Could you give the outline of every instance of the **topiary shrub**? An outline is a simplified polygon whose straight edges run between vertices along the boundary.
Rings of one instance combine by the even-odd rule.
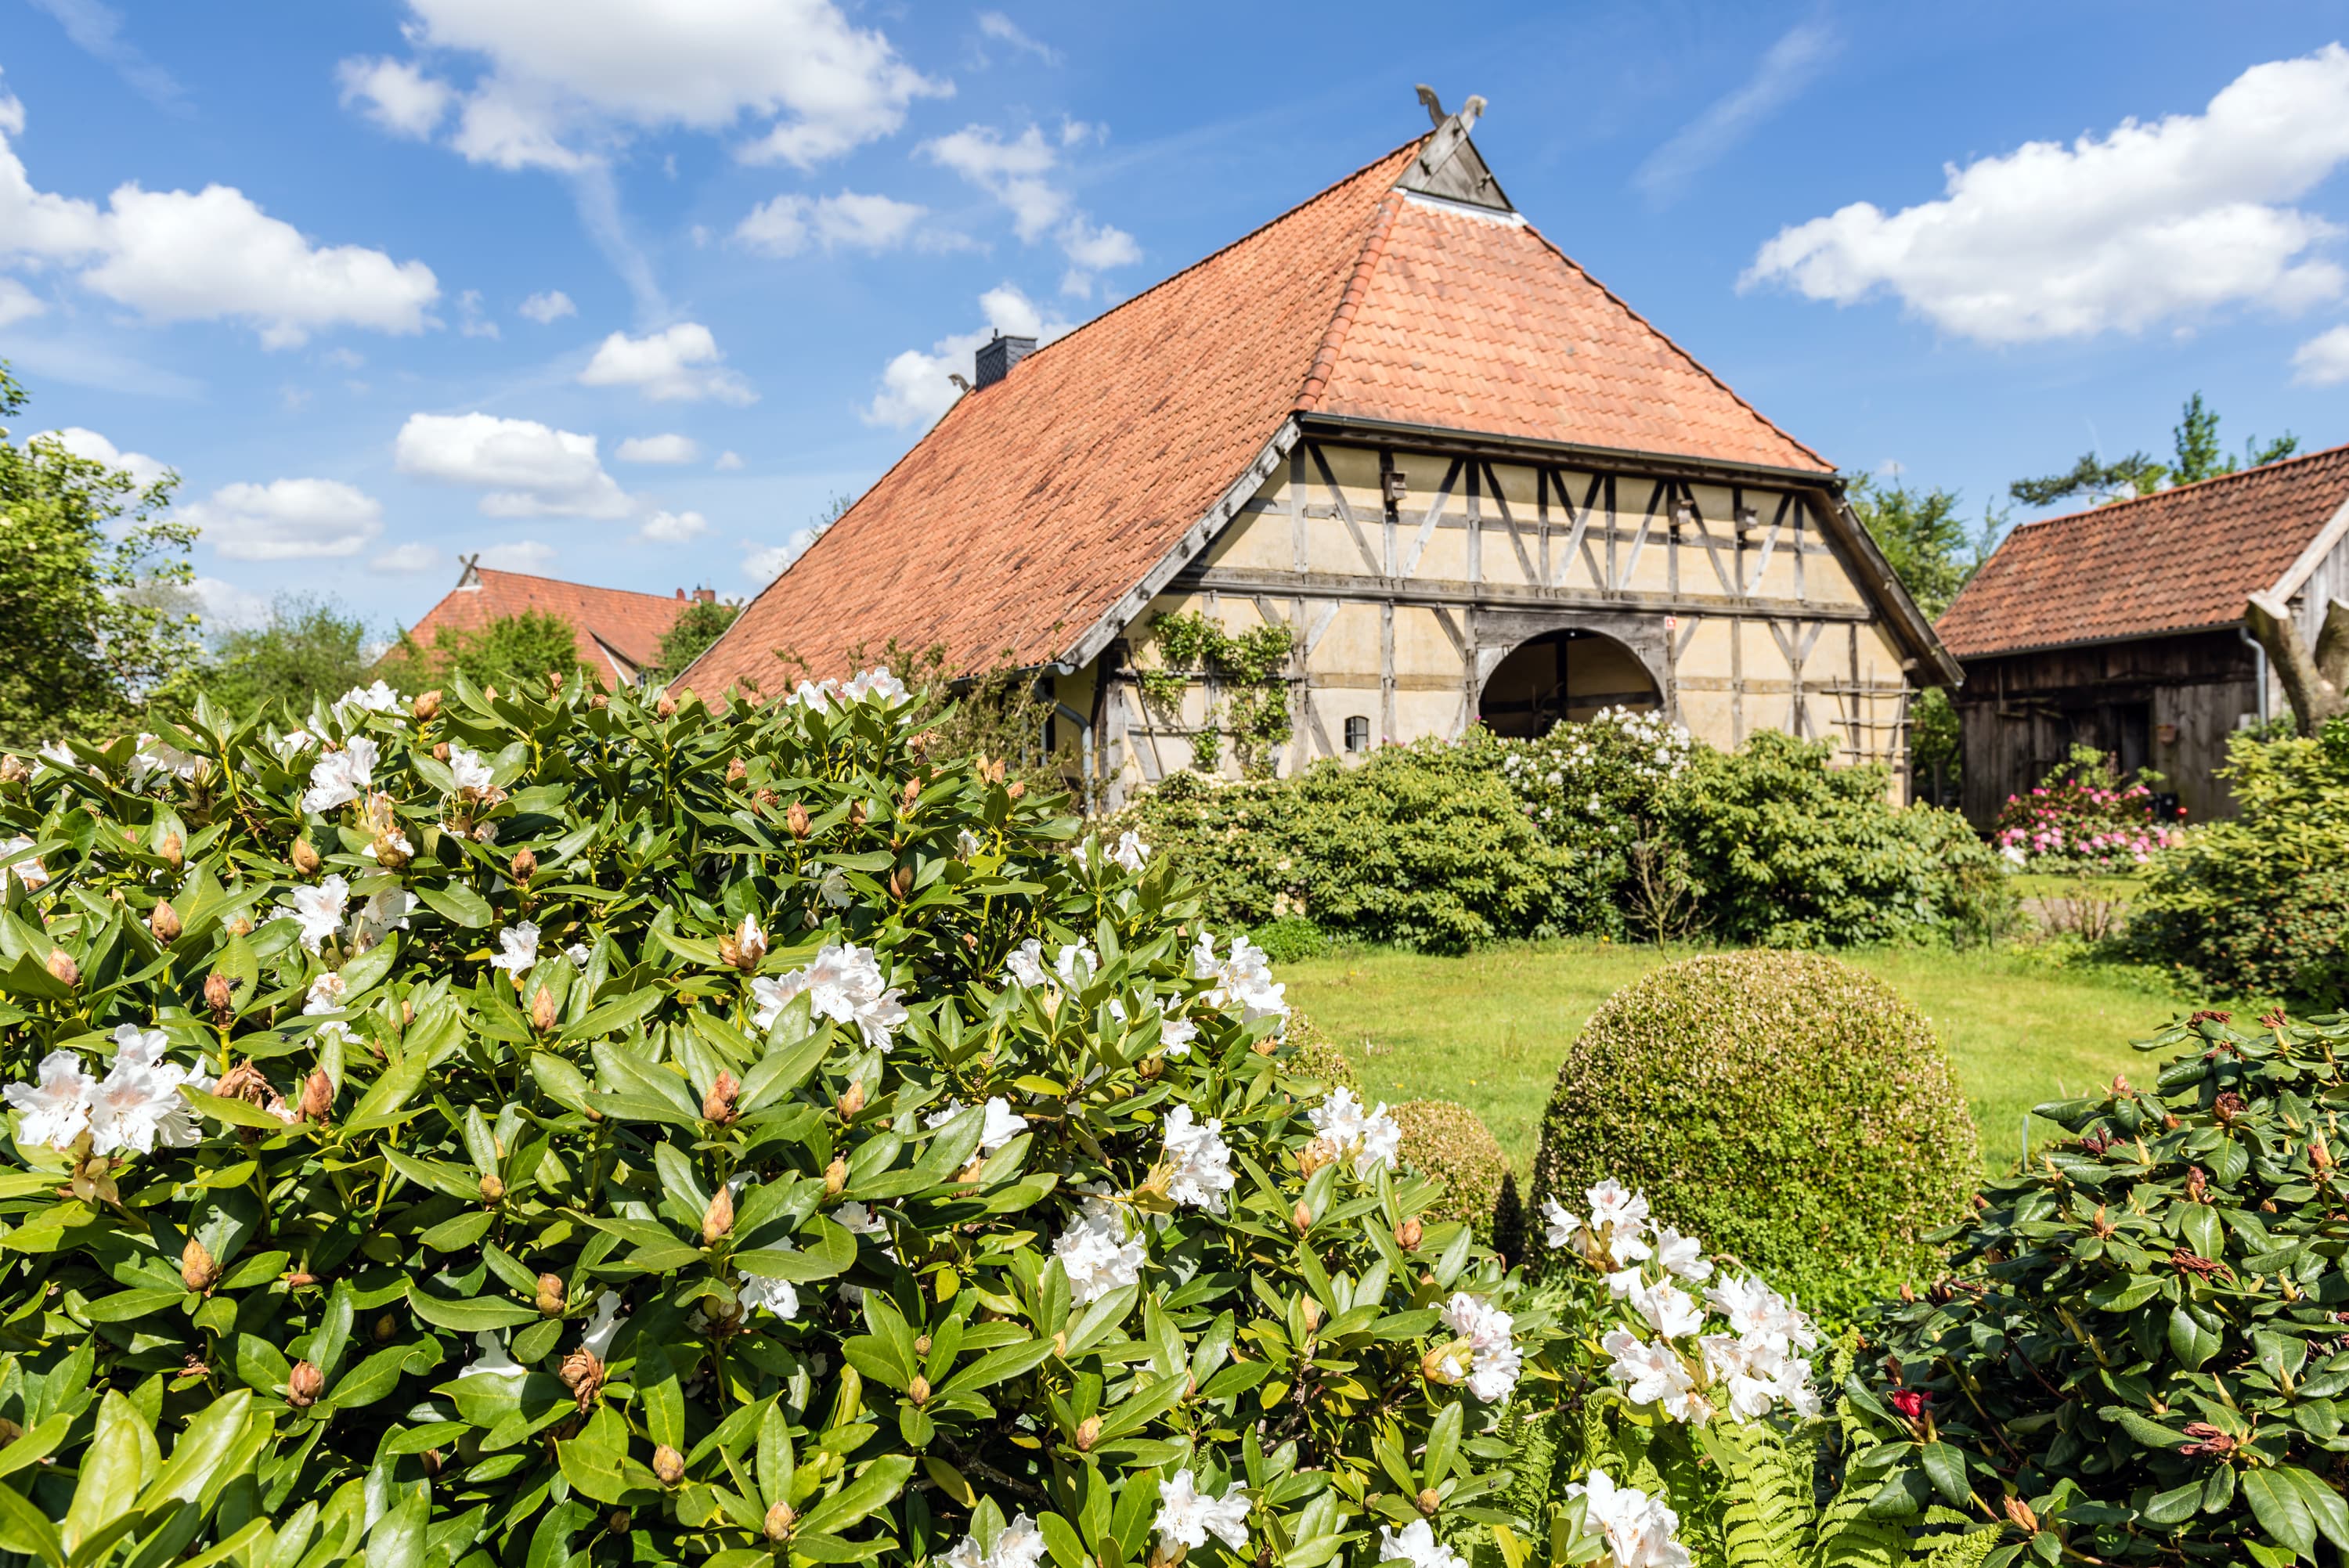
[[[1410,1101],[1393,1107],[1392,1113],[1402,1130],[1402,1157],[1405,1165],[1441,1182],[1444,1194],[1427,1210],[1432,1216],[1469,1225],[1489,1243],[1503,1184],[1511,1173],[1508,1161],[1494,1135],[1474,1110],[1457,1103],[1433,1099]]]
[[[1552,1201],[1573,1209],[1584,1190],[1609,1178],[1671,1194],[1677,1219],[1713,1247],[1790,1285],[1809,1308],[1834,1319],[1853,1313],[1874,1294],[1933,1268],[1937,1254],[1924,1237],[1961,1212],[1981,1170],[1974,1130],[1948,1061],[1928,1022],[1883,983],[1824,956],[1765,952],[1697,957],[1664,966],[1618,992],[1598,1009],[1564,1062],[1542,1129],[1530,1202],[1536,1223]]]
[[[1487,1429],[1520,1381],[1551,1385],[1549,1322],[1460,1225],[1418,1219],[1439,1188],[1396,1168],[1396,1123],[1292,1074],[1279,988],[1246,942],[1212,943],[1186,893],[1133,844],[1069,852],[1080,824],[988,767],[936,754],[883,673],[755,710],[581,688],[359,694],[289,732],[205,707],[154,737],[0,765],[0,1061],[16,1160],[0,1176],[0,1549],[55,1567],[564,1568],[596,1563],[1038,1565],[1330,1560],[1400,1532],[1430,1565],[1480,1521],[1508,1450]]]
[[[1289,1047],[1286,1060],[1289,1071],[1301,1079],[1315,1081],[1332,1088],[1344,1088],[1359,1095],[1361,1088],[1357,1070],[1342,1051],[1308,1015],[1292,1008],[1284,1035],[1284,1044]]]
[[[2349,1557],[2349,1445],[2338,1398],[2349,1387],[2349,1276],[2343,1264],[2349,1185],[2338,1160],[2349,1082],[2342,1063],[2349,1020],[2264,1018],[2252,1029],[2206,1011],[2138,1046],[2168,1055],[2154,1087],[2038,1108],[2075,1135],[2029,1168],[1984,1188],[1980,1210],[1951,1233],[1958,1273],[1913,1304],[1895,1305],[1873,1336],[1870,1405],[1907,1428],[1909,1446],[1888,1491],[1888,1511],[1915,1512],[1934,1497],[2008,1524],[2007,1545],[1991,1562],[2314,1563],[2319,1538]]]

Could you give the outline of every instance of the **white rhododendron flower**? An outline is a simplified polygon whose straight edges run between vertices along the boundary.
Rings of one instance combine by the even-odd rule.
[[[415,853],[414,846],[401,830],[394,827],[386,831],[378,842],[371,842],[360,851],[362,858],[373,861],[379,860],[379,846],[387,843],[401,855],[412,859]]]
[[[1124,1285],[1137,1284],[1148,1250],[1140,1239],[1129,1239],[1127,1218],[1122,1208],[1099,1196],[1088,1196],[1079,1217],[1055,1240],[1054,1248],[1070,1280],[1073,1299],[1080,1306]]]
[[[290,765],[293,758],[316,744],[316,738],[305,729],[298,727],[271,740],[271,749],[282,763]]]
[[[309,985],[303,1009],[305,1016],[341,1010],[347,990],[347,983],[339,973],[328,970],[318,975]]]
[[[1652,1329],[1666,1338],[1677,1338],[1695,1334],[1702,1327],[1704,1314],[1695,1300],[1672,1284],[1660,1283],[1631,1289],[1628,1298],[1632,1308],[1641,1315]]]
[[[1693,1387],[1693,1375],[1668,1344],[1645,1342],[1626,1329],[1616,1327],[1601,1337],[1601,1347],[1611,1358],[1608,1375],[1625,1387],[1625,1398],[1634,1405],[1651,1404],[1684,1394]]]
[[[1164,1127],[1164,1160],[1170,1170],[1168,1198],[1178,1205],[1202,1208],[1217,1214],[1224,1212],[1224,1195],[1235,1186],[1230,1150],[1221,1137],[1221,1120],[1196,1121],[1190,1105],[1179,1103],[1166,1119]]]
[[[788,1320],[797,1316],[800,1307],[799,1298],[793,1284],[789,1281],[766,1278],[738,1273],[735,1287],[738,1299],[745,1311],[765,1311],[779,1318]]]
[[[588,945],[583,943],[574,943],[564,947],[564,954],[575,966],[584,969],[592,956],[592,951]]]
[[[956,851],[957,858],[967,860],[977,854],[981,847],[981,842],[977,834],[966,827],[957,830],[956,841]]]
[[[1331,1092],[1320,1106],[1308,1109],[1309,1120],[1321,1139],[1327,1141],[1340,1157],[1350,1157],[1357,1179],[1367,1179],[1381,1164],[1391,1170],[1397,1167],[1402,1130],[1383,1101],[1369,1113],[1350,1089],[1340,1088]]]
[[[616,1292],[606,1290],[598,1296],[593,1318],[584,1332],[582,1347],[601,1360],[609,1360],[613,1342],[620,1329],[628,1320],[621,1315],[622,1297]]]
[[[293,887],[278,907],[282,913],[296,920],[302,946],[315,954],[324,941],[339,931],[349,895],[347,881],[337,873],[326,876],[317,884]]]
[[[400,705],[401,696],[379,678],[367,687],[355,686],[336,701],[336,708],[353,707],[374,713],[392,712]]]
[[[363,736],[351,738],[340,750],[326,754],[312,766],[309,787],[300,802],[305,812],[323,813],[359,799],[373,787],[373,769],[378,756],[378,747],[372,738]]]
[[[948,1568],[1038,1568],[1047,1546],[1035,1519],[1021,1511],[1002,1528],[992,1552],[983,1551],[975,1537],[966,1536],[942,1556]]]
[[[807,966],[789,972],[779,979],[759,978],[751,983],[758,1006],[752,1022],[760,1029],[770,1027],[791,1000],[803,993],[810,996],[812,1014],[858,1027],[866,1044],[885,1053],[892,1044],[892,1030],[910,1016],[899,999],[902,988],[886,987],[874,950],[854,945],[826,944]]]
[[[832,1220],[854,1234],[866,1235],[885,1234],[887,1226],[864,1202],[849,1201],[839,1206],[831,1215]]]
[[[523,921],[500,930],[497,936],[502,952],[492,959],[492,966],[519,976],[528,972],[537,963],[540,931],[534,922]]]
[[[1267,954],[1243,936],[1234,936],[1226,954],[1218,959],[1209,933],[1202,929],[1192,954],[1192,976],[1215,983],[1203,995],[1209,1005],[1226,1011],[1237,1011],[1244,1023],[1265,1017],[1288,1018],[1289,1009],[1285,1000],[1285,986],[1273,981]]]
[[[68,1148],[88,1126],[88,1108],[96,1086],[73,1051],[61,1049],[50,1052],[40,1061],[34,1083],[11,1083],[0,1091],[18,1114],[17,1139],[26,1144],[44,1144],[59,1150]]]
[[[419,898],[403,889],[390,888],[373,893],[353,911],[344,937],[348,947],[361,953],[377,944],[393,931],[409,929],[409,913],[421,905]]]
[[[1552,1248],[1563,1248],[1572,1245],[1583,1225],[1579,1218],[1566,1209],[1554,1198],[1544,1199],[1542,1206],[1546,1244]]]
[[[1570,1484],[1564,1489],[1566,1496],[1585,1498],[1587,1522],[1603,1536],[1616,1568],[1688,1568],[1692,1556],[1675,1539],[1679,1518],[1661,1496],[1652,1499],[1638,1489],[1617,1487],[1603,1471],[1592,1470],[1584,1482]]]
[[[526,1370],[512,1360],[495,1331],[484,1330],[474,1336],[477,1352],[475,1359],[456,1374],[460,1378],[480,1376],[500,1376],[523,1377]]]
[[[1163,1017],[1161,1025],[1161,1039],[1165,1056],[1179,1058],[1187,1056],[1197,1035],[1197,1025],[1189,1019],[1178,1017]]]
[[[1594,1227],[1620,1226],[1638,1232],[1649,1220],[1650,1209],[1645,1194],[1628,1190],[1618,1179],[1610,1177],[1588,1189],[1585,1196],[1592,1212],[1591,1222]]]
[[[846,873],[841,867],[835,865],[827,868],[818,884],[818,895],[826,905],[836,908],[846,908],[854,902],[854,893]]]
[[[1137,874],[1142,872],[1152,848],[1132,829],[1122,833],[1114,847],[1109,853],[1109,859],[1126,872]]]
[[[1521,1370],[1522,1355],[1514,1343],[1514,1315],[1464,1292],[1455,1293],[1443,1310],[1444,1322],[1457,1335],[1470,1341],[1471,1359],[1466,1379],[1471,1392],[1479,1399],[1490,1403],[1504,1399],[1514,1387]]]
[[[104,1080],[92,1078],[71,1050],[52,1051],[40,1062],[35,1083],[6,1085],[5,1099],[19,1112],[18,1139],[65,1150],[86,1130],[94,1154],[112,1154],[129,1150],[150,1154],[158,1147],[192,1147],[201,1131],[192,1108],[179,1091],[182,1084],[208,1090],[213,1082],[201,1068],[191,1069],[164,1059],[168,1038],[162,1032],[123,1024],[115,1030],[116,1057]]]
[[[1061,945],[1055,959],[1054,970],[1064,986],[1072,991],[1081,990],[1090,983],[1099,968],[1098,955],[1088,944],[1079,943]]]
[[[885,707],[903,700],[909,696],[908,688],[885,665],[862,671],[839,686],[839,694],[845,701],[855,702],[876,698]]]
[[[14,877],[29,890],[43,887],[49,880],[49,874],[40,860],[30,855],[35,841],[27,836],[18,835],[0,843],[0,861],[7,861],[5,875]],[[0,887],[5,887],[5,879],[0,879]]]
[[[1705,1281],[1714,1273],[1714,1264],[1703,1258],[1698,1238],[1683,1234],[1671,1227],[1658,1225],[1653,1232],[1654,1260],[1672,1274],[1693,1283]]]
[[[982,1154],[993,1154],[1027,1130],[1027,1123],[1002,1097],[993,1097],[985,1102],[983,1125],[977,1150]],[[933,1129],[944,1126],[968,1109],[958,1100],[949,1099],[943,1109],[925,1118],[925,1126]]]
[[[1025,940],[1007,959],[1006,982],[1032,988],[1040,988],[1050,984],[1050,977],[1042,961],[1042,947],[1040,939],[1031,937]]]
[[[182,779],[191,779],[196,771],[198,759],[187,753],[160,740],[153,735],[141,733],[128,766],[130,785],[135,789],[143,788],[148,779],[160,772]]]
[[[1154,1524],[1164,1545],[1170,1542],[1186,1548],[1203,1548],[1210,1532],[1237,1553],[1246,1547],[1250,1501],[1246,1486],[1233,1482],[1220,1500],[1199,1492],[1194,1470],[1186,1467],[1161,1485],[1160,1508]]]
[[[1381,1525],[1379,1563],[1398,1562],[1410,1564],[1412,1568],[1466,1568],[1462,1558],[1435,1539],[1430,1523],[1424,1519],[1413,1521],[1399,1533],[1389,1525]]]
[[[463,747],[452,745],[448,765],[458,789],[485,793],[492,788],[492,769],[478,754]]]

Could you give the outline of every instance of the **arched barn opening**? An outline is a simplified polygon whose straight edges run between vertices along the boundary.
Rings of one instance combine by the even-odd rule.
[[[1637,654],[1612,637],[1586,629],[1568,629],[1538,635],[1514,648],[1495,669],[1484,686],[1480,706],[1481,721],[1497,736],[1517,738],[1539,738],[1560,722],[1587,722],[1604,707],[1653,708],[1662,701],[1658,686]]]

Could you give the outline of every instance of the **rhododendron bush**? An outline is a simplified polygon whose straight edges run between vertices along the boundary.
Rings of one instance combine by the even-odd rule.
[[[2157,852],[2181,841],[2182,829],[2156,819],[2153,791],[2144,783],[2121,784],[2107,756],[2085,747],[2074,761],[2026,793],[2010,796],[2002,809],[1992,837],[2002,857],[2017,868],[2070,872],[2130,872],[2147,864]]]
[[[290,727],[203,707],[157,735],[0,763],[0,1064],[15,1157],[0,1197],[0,1549],[67,1564],[570,1568],[581,1563],[949,1563],[959,1568],[1401,1560],[1447,1568],[1471,1533],[1506,1519],[1504,1406],[1555,1393],[1553,1317],[1460,1225],[1419,1218],[1438,1190],[1401,1161],[1392,1114],[1292,1072],[1282,986],[1247,940],[1212,930],[1139,838],[1095,837],[983,758],[937,756],[895,683],[879,672],[755,709],[579,691],[360,692]],[[1572,1504],[1560,1540],[1593,1557],[1589,1499]]]

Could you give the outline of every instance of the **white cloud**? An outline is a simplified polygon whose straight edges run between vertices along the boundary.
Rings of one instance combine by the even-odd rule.
[[[79,427],[69,427],[40,433],[32,439],[51,441],[74,456],[127,471],[140,489],[146,489],[166,474],[167,465],[140,452],[119,450],[112,441],[98,432]]]
[[[1889,214],[1865,201],[1783,231],[1763,246],[1740,284],[1783,284],[1808,297],[1847,304],[1887,291],[1942,330],[1997,345],[2136,330],[2241,303],[2288,312],[2340,295],[2348,278],[2339,265],[2309,253],[2336,232],[2319,216],[2288,206],[2349,160],[2349,52],[2335,43],[2309,57],[2253,66],[2214,97],[2203,114],[2177,114],[2150,124],[2127,119],[2105,138],[2085,135],[2070,146],[2039,141],[1947,171],[1944,197]]]
[[[2349,382],[2349,325],[2336,326],[2302,344],[2293,355],[2294,380],[2302,385],[2329,387]]]
[[[1047,319],[1040,309],[1014,285],[1007,283],[980,295],[979,304],[988,326],[938,340],[928,352],[910,349],[897,355],[883,368],[881,387],[862,414],[866,422],[903,428],[931,425],[951,407],[958,395],[947,377],[953,373],[970,377],[976,350],[996,335],[1036,337],[1040,346],[1069,332],[1071,325],[1062,319]]]
[[[357,246],[316,247],[291,225],[270,216],[235,188],[213,184],[198,192],[147,191],[131,182],[116,188],[103,211],[93,202],[37,191],[5,137],[24,129],[24,108],[15,98],[0,94],[0,260],[73,268],[80,284],[156,322],[231,319],[252,325],[267,348],[299,346],[315,331],[347,324],[393,333],[421,332],[439,291],[434,274],[422,262],[394,263],[385,253]]]
[[[695,461],[699,454],[698,445],[694,439],[682,434],[666,433],[647,437],[625,438],[618,446],[616,454],[619,460],[645,464],[680,465]]]
[[[1058,154],[1038,126],[1031,124],[1019,139],[1007,143],[994,128],[974,125],[922,144],[919,152],[992,195],[1011,212],[1019,238],[1030,242],[1042,236],[1069,210],[1070,196],[1043,179],[1058,166]]]
[[[577,315],[575,304],[565,293],[558,290],[532,294],[518,307],[519,314],[541,325],[551,325],[554,320]]]
[[[524,540],[491,545],[479,552],[479,564],[492,569],[536,574],[555,560],[557,552],[551,545],[534,540]]]
[[[1061,58],[1060,52],[1029,36],[1001,11],[987,11],[979,14],[977,19],[980,32],[986,36],[999,40],[1019,51],[1033,54],[1048,65],[1059,65]]]
[[[259,484],[240,481],[219,488],[205,500],[181,509],[181,517],[202,530],[203,542],[222,555],[236,560],[264,561],[344,557],[358,553],[382,531],[381,503],[348,484],[326,479],[296,478]]]
[[[17,280],[0,273],[0,328],[47,313],[47,304]]]
[[[816,527],[804,527],[796,531],[781,544],[750,550],[742,559],[741,569],[744,577],[763,586],[781,575],[823,531]]]
[[[730,449],[721,453],[712,465],[714,469],[720,471],[732,471],[741,469],[744,466],[744,461],[739,454]]]
[[[384,57],[343,59],[336,69],[345,108],[357,107],[365,116],[388,131],[414,139],[428,139],[447,116],[456,93],[447,83],[426,75],[414,64]]]
[[[952,91],[905,65],[881,31],[854,26],[833,0],[709,0],[690,7],[645,5],[640,0],[409,0],[409,36],[419,47],[478,58],[484,69],[465,98],[452,145],[466,157],[507,167],[572,170],[605,160],[631,132],[675,128],[714,133],[748,132],[735,150],[747,162],[786,161],[806,167],[897,130],[913,98]]]
[[[432,571],[442,563],[443,556],[437,548],[419,542],[409,542],[396,546],[374,557],[370,564],[375,571],[401,574],[411,574]]]
[[[482,315],[482,295],[479,290],[466,290],[460,294],[458,303],[460,318],[460,328],[461,335],[467,337],[484,337],[495,340],[502,336],[498,323]]]
[[[214,632],[253,628],[265,624],[270,617],[271,603],[265,596],[216,577],[196,576],[190,584],[204,625]]]
[[[709,532],[709,525],[702,514],[689,511],[678,513],[660,511],[647,518],[636,537],[642,542],[653,543],[684,544]]]
[[[1772,46],[1746,81],[1715,102],[1651,154],[1635,171],[1631,182],[1653,206],[1662,206],[1680,194],[1694,176],[1726,153],[1760,123],[1802,92],[1830,59],[1837,44],[1832,31],[1822,24],[1806,23],[1793,27]]]
[[[423,479],[484,489],[478,510],[492,517],[574,516],[603,519],[624,518],[634,510],[633,502],[601,465],[595,436],[559,430],[535,421],[504,418],[476,412],[456,416],[411,414],[395,441],[395,459],[399,470]]]
[[[1066,119],[1057,147],[1035,123],[1010,142],[991,128],[975,124],[922,144],[917,151],[993,196],[1011,214],[1015,233],[1025,242],[1034,242],[1050,234],[1073,266],[1062,287],[1079,296],[1091,293],[1091,273],[1139,261],[1142,252],[1132,235],[1112,226],[1094,223],[1074,206],[1071,194],[1049,178],[1061,165],[1061,152],[1105,133],[1101,127]]]
[[[897,248],[908,242],[927,209],[884,196],[844,191],[813,200],[802,195],[782,195],[754,207],[737,227],[733,237],[749,248],[781,258],[800,253],[812,240],[827,251],[847,249],[877,252]]]
[[[688,321],[638,339],[616,331],[605,339],[577,380],[590,387],[632,387],[653,401],[691,401],[711,398],[741,405],[755,401],[756,395],[740,376],[719,366],[722,356],[708,326]]]

